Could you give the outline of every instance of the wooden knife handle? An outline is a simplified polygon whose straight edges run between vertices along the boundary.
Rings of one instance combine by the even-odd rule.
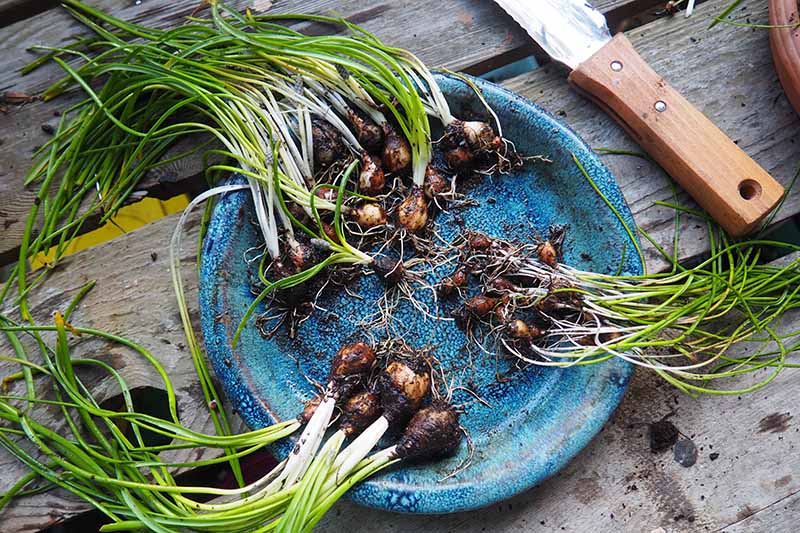
[[[784,188],[708,119],[677,92],[641,58],[623,34],[617,34],[611,41],[572,72],[568,80],[585,93],[612,116],[731,236],[743,236],[755,229],[758,224],[779,202],[784,192]]]

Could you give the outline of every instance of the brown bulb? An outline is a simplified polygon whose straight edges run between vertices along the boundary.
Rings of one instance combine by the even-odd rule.
[[[501,139],[495,133],[490,125],[486,122],[474,121],[468,121],[463,123],[464,138],[469,148],[475,151],[480,151],[495,150],[500,147]]]
[[[331,202],[335,202],[338,196],[338,190],[332,186],[328,185],[324,185],[317,188],[314,193],[317,198]]]
[[[445,297],[449,295],[457,288],[466,285],[467,281],[467,274],[464,268],[459,268],[450,276],[445,278],[439,283],[438,292],[440,296]]]
[[[374,196],[380,194],[384,187],[385,183],[385,178],[383,170],[378,162],[377,158],[364,153],[361,160],[361,168],[358,181],[359,189],[361,193],[370,196]]]
[[[469,246],[473,249],[479,250],[483,250],[487,249],[492,246],[492,241],[489,237],[482,233],[478,233],[476,232],[470,236],[469,241]]]
[[[399,225],[411,232],[416,232],[425,227],[428,219],[428,207],[423,193],[420,187],[414,186],[410,194],[401,203],[397,209],[397,220]]]
[[[489,284],[489,290],[493,293],[502,293],[515,292],[519,290],[517,286],[505,277],[499,277],[492,280]]]
[[[432,404],[416,412],[405,429],[396,447],[397,456],[402,458],[415,459],[429,458],[452,454],[460,443],[461,433],[458,414],[453,407],[441,402],[433,402]]]
[[[352,124],[359,142],[364,148],[371,152],[376,152],[383,146],[383,134],[382,130],[372,119],[362,115],[353,109],[348,108],[346,115],[348,121]]]
[[[366,373],[370,370],[375,361],[375,353],[371,347],[363,342],[356,342],[356,343],[344,346],[337,353],[332,363],[330,375],[332,377],[353,375]]]
[[[383,127],[384,131],[384,144],[382,158],[383,167],[385,171],[395,174],[406,172],[410,167],[412,158],[410,145],[406,139],[399,133],[395,129],[390,123],[384,123]]]
[[[343,157],[346,152],[346,150],[340,134],[333,125],[324,120],[316,118],[312,120],[312,131],[313,153],[316,164],[320,167],[324,168],[329,166]]]
[[[326,236],[334,242],[338,242],[339,238],[336,232],[334,225],[327,222],[322,222],[322,229]]]
[[[532,327],[522,320],[517,319],[512,321],[507,325],[507,330],[510,336],[517,339],[529,339],[539,337],[544,333],[536,327]]]
[[[557,251],[553,245],[550,241],[546,241],[537,247],[537,252],[541,261],[551,267],[556,269],[557,263]]]
[[[482,294],[473,297],[465,303],[465,309],[470,314],[477,317],[483,317],[492,311],[499,302],[499,300],[495,298]]]
[[[286,254],[287,259],[292,265],[296,271],[304,270],[317,262],[317,255],[315,249],[309,244],[292,239],[289,239]]]
[[[472,168],[474,160],[474,153],[469,150],[466,146],[459,146],[446,151],[444,155],[445,160],[450,168],[456,171],[465,171]]]
[[[417,410],[430,391],[430,376],[429,369],[423,361],[398,359],[389,363],[378,379],[378,383],[384,415],[392,422],[404,422]]]
[[[390,285],[394,285],[400,282],[403,278],[405,271],[402,261],[384,256],[374,257],[370,265],[373,271],[383,280]]]
[[[311,418],[318,407],[322,401],[322,395],[319,395],[305,402],[303,412],[298,416],[298,420],[302,423],[307,423]]]
[[[340,428],[348,437],[360,433],[380,416],[380,402],[378,396],[368,391],[364,391],[355,394],[346,401],[342,407],[342,416],[340,424]]]
[[[351,213],[352,218],[363,228],[371,228],[377,226],[386,224],[387,219],[385,210],[383,208],[380,204],[371,202],[366,202],[361,204],[355,209]]]
[[[424,184],[424,190],[425,194],[428,199],[433,199],[449,191],[450,189],[450,183],[442,174],[438,169],[429,164],[426,169]]]

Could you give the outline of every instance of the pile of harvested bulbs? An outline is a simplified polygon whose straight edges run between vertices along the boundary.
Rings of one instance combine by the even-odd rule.
[[[429,459],[456,452],[462,439],[461,405],[451,405],[453,386],[429,349],[386,335],[375,341],[374,331],[389,332],[398,300],[409,301],[426,319],[455,321],[479,351],[512,359],[519,365],[564,366],[594,364],[616,357],[653,370],[685,393],[742,393],[768,383],[787,363],[786,356],[794,350],[770,326],[784,311],[800,306],[800,262],[774,267],[758,262],[758,241],[732,242],[719,235],[709,258],[689,269],[675,264],[672,273],[635,276],[586,272],[562,264],[567,227],[551,227],[548,235],[508,240],[467,228],[447,243],[436,231],[437,216],[473,205],[468,184],[490,175],[507,174],[542,156],[518,154],[488,104],[476,116],[454,117],[434,74],[410,52],[385,45],[375,36],[346,20],[324,16],[239,13],[211,0],[205,12],[168,31],[125,22],[75,0],[64,0],[64,7],[93,33],[58,47],[35,47],[45,54],[23,71],[28,72],[53,60],[67,75],[40,95],[45,101],[77,87],[88,96],[64,111],[50,141],[39,150],[25,184],[38,188],[12,277],[0,294],[0,303],[18,305],[19,319],[0,314],[0,328],[11,342],[20,371],[2,383],[25,382],[23,393],[0,397],[0,445],[30,468],[31,473],[3,497],[0,507],[41,479],[89,501],[109,519],[104,531],[309,531],[351,486],[399,461]],[[364,336],[338,349],[326,381],[297,419],[234,435],[189,318],[180,272],[180,236],[189,211],[208,198],[235,190],[249,191],[262,243],[247,252],[254,298],[233,339],[255,324],[264,336],[295,336],[325,290],[342,290],[360,276],[377,276],[384,289]],[[36,324],[29,309],[28,294],[46,276],[28,276],[28,259],[52,249],[54,265],[93,215],[108,221],[150,171],[203,150],[211,188],[194,199],[178,224],[170,247],[172,275],[187,342],[216,433],[208,435],[186,428],[179,419],[174,386],[158,359],[132,340],[69,322],[71,311],[92,285],[85,286],[53,326]],[[102,360],[73,356],[69,334],[100,338],[138,353],[164,384],[169,414],[164,420],[136,411],[124,377]],[[295,448],[276,468],[251,484],[244,483],[239,459],[302,429]],[[240,486],[235,489],[180,485],[168,467],[191,467],[224,462],[229,464]],[[74,370],[78,363],[112,375],[126,401],[120,410],[107,410]],[[180,464],[166,463],[161,451],[218,448],[221,458]],[[69,436],[52,432],[28,406],[50,405],[71,422]],[[709,384],[764,368],[771,373],[744,391],[715,388]],[[323,23],[350,34],[308,36],[286,24],[292,21]],[[167,437],[171,444],[154,446],[141,437],[144,429]],[[729,350],[735,341],[753,341],[760,347],[742,355]],[[26,350],[18,335],[34,338],[39,352]],[[198,145],[181,152],[178,141],[195,136]],[[46,400],[34,379],[51,383]],[[377,452],[371,450],[390,437],[396,443]],[[434,296],[430,306],[417,297],[421,292]],[[472,80],[461,77],[483,102]],[[576,170],[592,181],[576,157]],[[221,184],[233,172],[242,179]],[[325,438],[333,419],[339,428]]]

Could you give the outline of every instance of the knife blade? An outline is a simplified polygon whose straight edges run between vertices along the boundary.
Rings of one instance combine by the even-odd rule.
[[[568,81],[603,109],[628,132],[667,173],[676,181],[732,236],[742,236],[753,231],[783,197],[784,188],[705,116],[675,90],[645,62],[622,33],[611,36],[604,16],[584,0],[495,0],[552,58],[572,69]]]
[[[534,6],[524,0],[495,0],[545,51],[551,58],[568,66],[573,69],[596,52],[612,39],[603,14],[593,9],[583,0],[537,0]],[[535,15],[530,14],[535,8]]]

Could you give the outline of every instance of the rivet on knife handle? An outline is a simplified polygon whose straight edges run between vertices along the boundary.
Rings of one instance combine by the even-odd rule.
[[[780,200],[784,192],[783,187],[699,111],[676,91],[641,58],[624,35],[618,34],[597,52],[574,69],[568,79],[608,112],[731,236],[742,236],[752,231]]]

